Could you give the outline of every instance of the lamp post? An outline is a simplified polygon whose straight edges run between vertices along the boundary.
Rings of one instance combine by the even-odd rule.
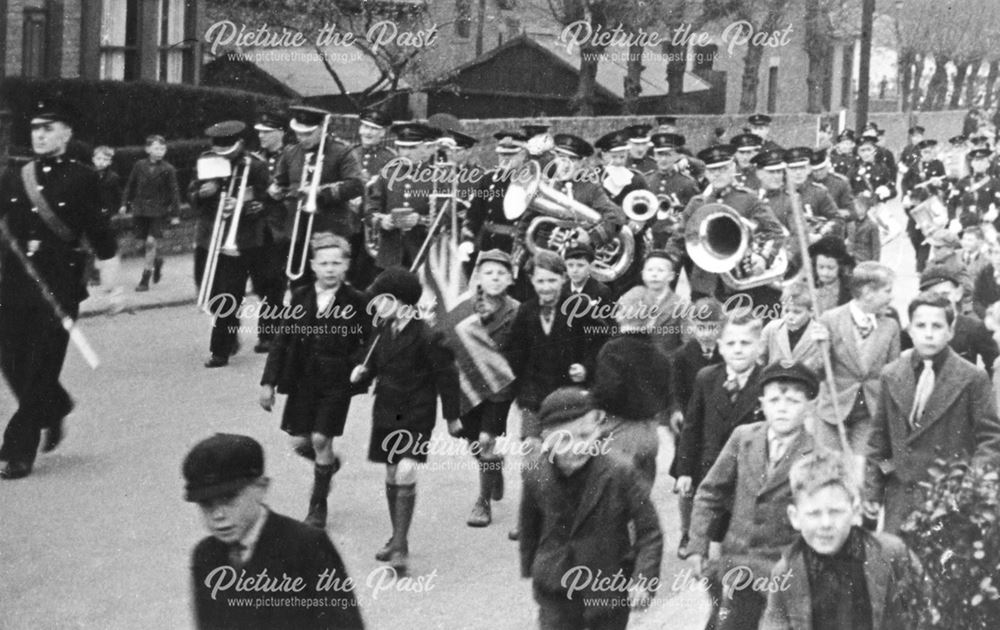
[[[903,45],[900,22],[904,0],[895,0],[895,18],[894,22],[896,41],[897,63],[897,95],[898,111],[901,112],[905,111],[903,78],[906,76],[903,67],[904,56],[903,53]]]
[[[862,5],[861,44],[859,67],[859,73],[856,118],[856,129],[863,129],[868,120],[869,106],[870,80],[871,51],[873,22],[875,6],[875,0],[863,0]]]

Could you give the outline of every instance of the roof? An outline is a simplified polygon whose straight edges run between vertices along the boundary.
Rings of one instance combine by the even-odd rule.
[[[304,97],[336,94],[340,91],[315,48],[305,47],[297,48],[252,48],[243,50],[242,58],[253,63],[270,75]],[[378,67],[370,57],[355,46],[332,46],[322,50],[326,59],[335,70],[348,93],[359,93],[369,87],[381,75]],[[410,86],[401,78],[397,88],[404,89]]]

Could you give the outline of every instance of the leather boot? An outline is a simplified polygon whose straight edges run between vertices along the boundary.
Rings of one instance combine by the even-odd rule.
[[[159,283],[161,279],[162,275],[162,269],[164,261],[163,257],[156,257],[154,260],[154,265],[152,277],[153,284]]]
[[[308,514],[304,520],[304,523],[321,529],[325,528],[328,514],[327,500],[334,471],[334,465],[321,465],[317,464],[314,468],[314,481]]]
[[[416,495],[415,484],[398,486],[396,501],[396,512],[397,522],[392,543],[393,548],[389,558],[389,565],[400,575],[406,575],[408,568],[408,533],[414,512]]]
[[[491,517],[490,498],[493,492],[493,481],[494,477],[489,467],[492,463],[487,460],[479,460],[480,494],[467,521],[467,525],[471,527],[487,527],[492,521]]]
[[[377,551],[375,555],[375,559],[382,562],[389,560],[392,552],[392,544],[396,534],[397,517],[396,515],[397,507],[396,503],[399,485],[386,483],[386,494],[388,507],[393,530],[392,535],[382,548]]]
[[[499,501],[503,499],[504,495],[504,479],[503,474],[504,460],[502,456],[499,456],[494,459],[488,460],[491,465],[489,473],[492,478],[492,489],[490,498],[494,501]]]
[[[138,285],[136,286],[135,291],[140,292],[144,292],[149,290],[149,286],[151,275],[151,270],[144,270],[142,273],[141,279]]]

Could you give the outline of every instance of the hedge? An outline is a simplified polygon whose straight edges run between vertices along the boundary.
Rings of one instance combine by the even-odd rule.
[[[287,99],[236,90],[144,81],[131,82],[72,79],[27,79],[14,77],[5,79],[0,84],[0,100],[11,112],[11,142],[16,147],[28,147],[30,111],[38,100],[58,96],[70,102],[80,117],[74,136],[86,143],[125,146],[141,144],[147,135],[160,134],[170,140],[200,138],[207,126],[224,119],[237,119],[250,122],[262,111],[287,107]]]

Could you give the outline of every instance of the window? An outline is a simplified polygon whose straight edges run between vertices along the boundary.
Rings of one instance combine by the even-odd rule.
[[[157,69],[157,80],[175,83],[192,80],[193,71],[193,42],[187,35],[187,0],[159,0],[158,24],[159,36],[159,45]]]
[[[43,9],[24,9],[23,58],[22,71],[23,77],[34,78],[40,78],[45,76],[46,62],[46,47],[48,26],[47,15]]]
[[[100,78],[115,80],[134,80],[139,78],[139,48],[138,44],[139,0],[103,0],[103,8],[101,20],[100,45]]]

